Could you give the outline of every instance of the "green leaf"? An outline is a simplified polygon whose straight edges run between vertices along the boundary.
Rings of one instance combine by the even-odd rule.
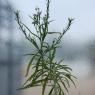
[[[27,70],[26,71],[26,75],[24,76],[28,76],[29,70],[31,66],[31,64],[34,60],[36,56],[38,53],[38,51],[31,59],[28,64]]]
[[[34,36],[40,39],[41,38],[32,32],[31,31],[23,22],[22,24],[29,32],[30,33]]]
[[[69,78],[76,88],[76,85],[72,78],[71,77],[71,76],[66,77]]]
[[[36,41],[34,39],[30,38],[30,40],[35,47],[39,50],[39,46],[38,46]]]
[[[52,93],[54,89],[55,86],[53,85],[48,95],[52,95]]]
[[[42,91],[42,95],[44,95],[46,87],[46,85],[48,81],[48,75],[47,75],[44,82]]]
[[[43,69],[38,69],[40,70],[36,70],[31,76],[30,74],[30,78],[29,76],[23,85],[26,85],[28,82],[33,80],[37,74],[41,75],[40,74],[42,70]],[[38,76],[38,78],[39,78],[39,77]]]
[[[64,58],[62,59],[57,63],[59,64],[63,62],[64,60]]]
[[[60,90],[61,90],[62,94],[63,95],[65,95],[63,89],[61,89],[61,87],[59,83],[57,82],[58,85]],[[60,94],[59,93],[59,95],[60,95]]]
[[[70,89],[70,84],[68,79],[65,77],[63,78],[66,80],[64,80],[67,84]]]
[[[62,34],[59,32],[46,32],[49,34]]]
[[[42,86],[38,84],[39,85],[34,85],[31,83],[29,84],[24,86],[16,90],[22,90],[26,89],[37,86]]]
[[[68,90],[65,84],[61,78],[59,77],[60,80],[62,84],[68,93]]]

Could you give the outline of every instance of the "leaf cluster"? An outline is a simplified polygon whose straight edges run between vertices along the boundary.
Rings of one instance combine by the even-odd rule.
[[[32,24],[34,25],[36,32],[37,33],[32,32],[28,27],[28,26],[24,24],[21,20],[19,13],[19,11],[15,12],[16,18],[17,24],[18,22],[19,27],[25,36],[28,41],[33,45],[36,51],[34,53],[30,54],[28,54],[31,58],[28,64],[26,74],[27,79],[26,81],[20,89],[24,89],[33,87],[38,86],[42,86],[42,95],[45,95],[45,91],[47,86],[51,87],[49,92],[48,95],[53,95],[56,89],[57,91],[57,95],[64,95],[64,91],[62,87],[64,87],[67,92],[68,92],[68,87],[70,87],[70,80],[75,86],[75,84],[72,78],[74,77],[71,73],[72,69],[67,65],[63,64],[63,59],[58,62],[56,60],[55,62],[56,50],[59,48],[61,40],[65,33],[69,30],[72,23],[73,19],[69,18],[68,21],[67,27],[64,29],[62,33],[60,32],[49,32],[48,29],[49,24],[53,21],[51,20],[49,20],[49,10],[50,0],[46,0],[47,2],[46,13],[42,18],[42,13],[39,8],[36,8],[35,11],[37,11],[33,14],[32,18],[30,15],[30,19],[32,19]],[[59,35],[58,38],[54,38],[51,45],[47,42],[45,40],[48,34],[50,36],[55,34],[57,34]],[[33,72],[29,73],[29,71],[32,69]]]

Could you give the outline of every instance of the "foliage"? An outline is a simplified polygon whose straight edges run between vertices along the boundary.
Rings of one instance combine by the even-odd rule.
[[[18,22],[19,27],[25,36],[28,41],[35,47],[35,52],[31,54],[26,54],[28,55],[32,56],[31,57],[30,61],[29,61],[26,73],[27,80],[26,81],[20,89],[24,89],[33,87],[38,86],[42,86],[42,95],[45,95],[45,91],[47,86],[51,87],[50,88],[50,92],[49,90],[48,95],[53,95],[55,91],[58,92],[54,95],[64,95],[64,91],[62,87],[64,87],[67,92],[68,92],[68,87],[70,87],[70,80],[75,86],[75,84],[72,78],[74,77],[71,73],[72,69],[67,65],[63,64],[63,59],[59,61],[60,62],[55,61],[56,51],[60,46],[60,44],[61,40],[65,33],[69,30],[72,23],[73,19],[69,18],[68,21],[67,27],[64,29],[62,33],[60,32],[49,32],[48,29],[49,24],[53,21],[51,20],[50,22],[49,17],[50,19],[49,12],[50,0],[46,0],[47,3],[46,8],[46,13],[42,18],[42,14],[39,8],[37,8],[35,9],[36,13],[31,17],[30,15],[30,20],[31,18],[33,22],[31,23],[34,25],[36,32],[37,33],[32,32],[21,20],[20,18],[19,11],[15,12],[16,18],[17,24]],[[52,41],[52,44],[50,44],[45,40],[48,34],[50,36],[55,34],[59,35],[58,38],[54,38]],[[33,72],[29,73],[29,71],[32,69]]]

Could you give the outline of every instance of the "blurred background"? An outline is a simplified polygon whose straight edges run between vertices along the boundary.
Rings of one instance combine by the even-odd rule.
[[[75,18],[74,23],[73,23],[69,32],[67,32],[62,41],[61,47],[57,52],[57,60],[60,60],[63,56],[64,58],[64,63],[67,64],[72,67],[74,76],[77,76],[76,84],[77,86],[76,88],[72,87],[69,92],[68,95],[95,95],[95,90],[94,92],[95,84],[95,32],[95,5],[95,1],[93,0],[70,0],[72,1],[66,0],[59,0],[61,1],[56,0],[52,0],[50,8],[50,13],[51,19],[55,20],[49,27],[49,31],[54,31],[54,32],[58,31],[62,31],[65,26],[66,26],[68,17],[70,17]],[[35,7],[40,7],[42,11],[45,11],[45,0],[19,0],[0,0],[0,86],[0,95],[32,95],[33,92],[36,95],[40,94],[34,89],[33,91],[29,90],[21,92],[22,91],[17,91],[16,89],[20,87],[21,84],[25,74],[25,69],[28,59],[24,54],[27,53],[32,52],[32,49],[28,42],[24,37],[24,36],[20,30],[15,20],[15,18],[14,11],[19,10],[20,10],[22,20],[25,23],[30,27],[32,27],[31,22],[28,15],[32,15],[34,11]]]

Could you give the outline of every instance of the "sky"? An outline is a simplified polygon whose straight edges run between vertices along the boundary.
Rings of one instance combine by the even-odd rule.
[[[68,19],[68,17],[71,17],[75,19],[72,25],[70,30],[65,36],[65,38],[72,42],[81,43],[83,44],[90,40],[95,38],[95,0],[51,0],[50,9],[50,14],[51,20],[55,20],[50,26],[50,31],[62,31],[65,26],[66,26]],[[30,14],[31,16],[34,11],[35,7],[40,7],[43,12],[45,9],[45,4],[46,4],[45,0],[9,0],[11,4],[12,4],[15,9],[16,10],[20,10],[23,17],[23,18],[27,24],[29,23],[29,19],[28,16],[29,16]]]

